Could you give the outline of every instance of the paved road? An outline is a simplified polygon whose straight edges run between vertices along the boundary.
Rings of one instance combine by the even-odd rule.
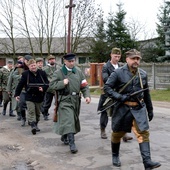
[[[122,142],[120,152],[120,157],[122,164],[121,168],[117,168],[112,166],[111,156],[110,139],[111,130],[110,129],[110,120],[106,130],[109,138],[105,140],[100,138],[99,119],[99,115],[97,115],[96,111],[98,100],[99,99],[93,96],[91,104],[88,105],[84,103],[84,100],[82,100],[82,105],[80,118],[81,122],[81,132],[76,135],[76,143],[78,150],[79,150],[77,154],[71,154],[68,146],[63,145],[60,140],[60,136],[57,135],[52,132],[52,128],[53,124],[52,120],[46,121],[42,119],[39,126],[41,130],[41,132],[34,136],[30,133],[30,127],[27,126],[23,128],[19,127],[19,122],[14,118],[9,118],[8,116],[4,116],[0,115],[0,133],[1,137],[0,141],[5,136],[3,135],[9,131],[25,139],[26,144],[22,143],[19,139],[17,140],[11,137],[14,141],[20,143],[17,145],[24,147],[28,146],[29,150],[25,149],[20,149],[19,154],[23,156],[22,162],[17,159],[18,152],[16,152],[16,158],[9,165],[5,165],[5,163],[0,159],[0,170],[8,170],[12,169],[23,170],[59,170],[57,169],[64,170],[68,169],[71,170],[111,170],[115,169],[124,170],[144,170],[141,157],[139,153],[139,149],[137,141],[135,139],[130,142],[126,143]],[[153,120],[150,124],[150,135],[152,155],[153,160],[159,161],[163,164],[158,170],[170,170],[170,135],[169,131],[170,127],[169,123],[170,121],[170,103],[166,103],[154,102],[154,110],[155,116]],[[5,144],[2,146],[0,142],[0,151],[6,159],[7,157],[3,152],[10,152],[9,157],[12,151],[5,150]],[[28,166],[28,159],[33,161],[32,166]],[[53,107],[51,107],[50,111],[53,112]],[[11,143],[12,145],[17,144],[15,143]],[[131,135],[134,137],[133,133],[129,135]],[[26,156],[27,153],[30,156]]]

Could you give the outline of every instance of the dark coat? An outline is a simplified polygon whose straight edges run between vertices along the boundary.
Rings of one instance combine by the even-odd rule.
[[[102,70],[102,77],[104,84],[105,84],[108,78],[115,69],[113,65],[111,63],[109,59],[107,62],[107,63],[104,64]],[[103,109],[103,105],[106,100],[108,96],[108,95],[104,93],[105,94],[101,94],[99,101],[99,102],[97,110],[102,110]],[[120,66],[119,63],[118,65]]]
[[[130,83],[123,91],[122,93],[118,93],[121,88],[128,82],[132,79],[133,75],[129,70],[127,64],[117,69],[111,74],[106,83],[104,87],[104,91],[113,99],[118,101],[118,106],[114,108],[114,112],[112,118],[112,130],[115,131],[120,131],[131,132],[131,128],[133,119],[135,119],[139,128],[141,131],[148,130],[149,127],[148,122],[147,113],[153,112],[153,108],[149,92],[149,90],[147,90],[141,93],[136,96],[139,100],[143,99],[144,101],[142,104],[143,107],[139,106],[134,107],[130,107],[126,105],[123,103],[119,102],[123,94],[130,94],[139,90],[142,89],[140,82],[139,74],[136,75],[136,76]],[[147,75],[145,71],[141,69],[139,69],[140,75],[142,80],[143,88],[148,88]],[[131,98],[128,100],[133,101],[138,101],[134,98]]]
[[[38,83],[45,84],[43,83],[48,84],[49,82],[47,78],[47,76],[45,72],[45,71],[40,70],[38,69],[36,73],[36,75],[31,72],[32,71],[27,70],[22,73],[22,76],[20,81],[15,91],[15,97],[18,96],[20,96],[21,90],[22,92],[23,87],[25,87],[26,94],[25,99],[26,101],[30,101],[38,103],[41,103],[43,101],[44,95],[48,87],[49,86],[43,86],[43,92],[39,91],[38,88],[39,87],[35,87],[29,88],[28,84],[30,83],[34,83],[34,84]]]

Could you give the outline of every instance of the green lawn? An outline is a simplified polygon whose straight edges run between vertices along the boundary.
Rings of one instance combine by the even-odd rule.
[[[161,101],[170,102],[170,89],[166,90],[152,90],[150,91],[151,97],[152,100],[155,101]],[[95,88],[91,89],[90,88],[91,94],[91,95],[95,95],[99,96],[101,92],[102,91],[98,88],[95,89]]]
[[[155,101],[163,101],[170,102],[170,89],[166,90],[152,90],[150,91],[152,100]]]

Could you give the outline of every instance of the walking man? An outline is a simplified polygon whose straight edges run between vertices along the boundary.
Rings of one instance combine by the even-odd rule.
[[[112,162],[114,166],[120,167],[121,163],[119,159],[119,151],[121,139],[126,132],[131,132],[131,128],[134,133],[138,141],[141,154],[145,170],[157,168],[162,165],[158,162],[154,162],[151,160],[149,134],[148,128],[149,129],[148,117],[150,122],[153,118],[153,108],[149,91],[148,87],[147,76],[146,72],[138,67],[140,63],[141,57],[140,52],[135,49],[132,49],[125,53],[126,55],[126,60],[127,64],[115,70],[110,76],[104,86],[104,91],[112,98],[117,101],[116,105],[114,107],[112,117],[112,135],[111,139],[112,153]],[[139,92],[135,96],[129,95],[135,92]]]
[[[64,57],[64,64],[61,69],[56,72],[53,75],[52,80],[49,86],[50,89],[57,91],[58,95],[58,121],[55,125],[54,129],[57,134],[62,135],[61,139],[66,145],[69,144],[71,153],[75,153],[78,151],[75,144],[75,139],[74,135],[79,132],[80,132],[80,123],[79,119],[80,109],[81,99],[80,92],[82,92],[83,96],[84,97],[87,104],[89,104],[91,100],[90,95],[88,84],[83,73],[82,72],[79,68],[75,66],[75,55],[73,54],[66,54]]]
[[[13,113],[12,106],[11,96],[12,95],[8,94],[7,87],[8,78],[9,78],[11,71],[12,73],[13,68],[14,64],[13,66],[13,61],[11,60],[9,60],[6,65],[1,68],[0,71],[0,83],[2,87],[3,103],[3,109],[2,114],[5,115],[6,115],[6,111],[8,103],[10,104],[9,107],[9,116],[13,117],[17,116]]]
[[[40,107],[42,100],[43,102],[44,95],[48,87],[48,80],[45,72],[39,69],[37,69],[36,61],[34,59],[30,59],[28,62],[28,67],[29,69],[22,73],[22,76],[20,82],[19,82],[15,92],[15,96],[17,101],[21,100],[20,99],[20,93],[24,87],[26,92],[25,97],[28,113],[28,120],[32,128],[31,131],[34,136],[40,129],[38,127],[38,123],[40,119],[40,112],[41,114]]]
[[[118,68],[119,66],[120,68],[120,64],[118,63],[121,57],[121,50],[118,48],[113,48],[110,55],[111,59],[107,61],[107,63],[103,65],[102,72],[102,76],[104,84],[105,84],[108,78],[114,70]],[[108,115],[106,111],[102,111],[104,112],[101,112],[100,117],[100,122],[101,138],[103,139],[107,139],[107,136],[105,130],[108,123]],[[108,97],[109,96],[105,93],[104,93],[102,94],[101,95],[99,100],[98,109],[96,110],[101,111],[103,109],[103,105]],[[129,140],[130,140],[134,139],[132,137],[128,136],[125,134],[123,138],[123,139],[125,142]]]

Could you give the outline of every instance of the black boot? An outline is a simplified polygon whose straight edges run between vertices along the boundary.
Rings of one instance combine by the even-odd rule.
[[[31,125],[31,129],[32,127],[31,131],[34,136],[36,133],[36,125],[34,121],[30,123]]]
[[[141,155],[143,159],[143,163],[145,168],[145,170],[148,170],[156,168],[161,166],[162,165],[158,162],[152,162],[150,154],[150,147],[149,142],[144,142],[139,144],[140,148]]]
[[[9,116],[13,117],[17,116],[13,113],[12,106],[12,102],[10,102],[9,112]]]
[[[17,112],[17,120],[20,121],[21,119],[21,113],[19,112]]]
[[[44,120],[46,121],[50,119],[48,118],[49,114],[48,112],[43,112]]]
[[[40,132],[40,129],[38,127],[38,120],[35,124],[36,132]]]
[[[2,115],[6,116],[4,115],[6,115],[6,111],[7,105],[9,103],[5,103],[3,104],[3,108]]]
[[[67,136],[67,134],[61,136],[61,141],[66,145],[70,144],[69,143]]]
[[[68,136],[69,144],[71,153],[73,153],[73,154],[77,152],[78,151],[74,142],[75,141],[74,136],[74,134],[72,133],[70,133],[66,136]]]
[[[117,167],[120,167],[121,165],[121,163],[119,159],[119,153],[120,143],[115,143],[111,142],[112,152],[112,164]]]
[[[25,126],[26,119],[26,115],[25,110],[22,110],[21,113],[21,126]]]

